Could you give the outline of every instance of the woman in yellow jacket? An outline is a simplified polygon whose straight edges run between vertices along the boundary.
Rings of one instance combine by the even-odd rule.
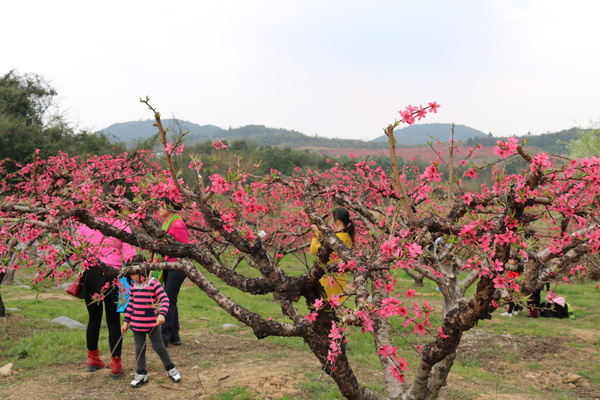
[[[355,237],[355,230],[354,223],[350,220],[350,216],[348,210],[342,207],[333,210],[333,217],[334,221],[333,226],[337,236],[349,249],[351,248]],[[325,276],[319,280],[326,292],[327,299],[330,299],[334,295],[338,296],[345,292],[347,284],[347,275],[345,272],[340,274],[338,273],[333,274],[334,282],[333,288],[329,283],[328,276]],[[321,232],[315,226],[314,228],[316,237],[312,237],[311,248],[311,254],[316,255],[320,246],[318,238],[321,236]],[[340,298],[341,303],[345,300],[345,296]],[[333,258],[330,257],[329,263],[333,262]]]

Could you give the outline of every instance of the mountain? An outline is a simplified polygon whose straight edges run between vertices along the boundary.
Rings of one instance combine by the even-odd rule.
[[[114,136],[120,141],[130,144],[136,141],[148,139],[159,132],[154,125],[154,120],[134,121],[114,124],[102,130],[103,132]],[[189,133],[186,137],[187,140],[193,140],[203,138],[207,138],[219,132],[224,131],[223,129],[213,125],[199,125],[194,123],[172,119],[162,119],[164,127],[170,126],[170,132],[178,133],[182,133],[189,129]]]
[[[308,136],[297,131],[280,128],[270,128],[263,125],[250,125],[237,128],[230,128],[229,130],[216,133],[210,139],[219,140],[247,140],[258,144],[281,147],[288,147],[296,149],[337,148],[353,149],[354,148],[379,148],[386,147],[379,143],[371,143],[360,140],[338,139],[333,139],[315,136]]]
[[[237,128],[230,128],[226,130],[213,125],[200,125],[189,122],[172,119],[162,120],[164,127],[170,126],[170,134],[177,134],[190,130],[185,139],[186,143],[190,145],[200,142],[211,141],[220,141],[227,140],[231,142],[237,140],[245,140],[267,146],[288,147],[296,149],[317,149],[340,148],[348,149],[359,148],[375,149],[384,148],[388,144],[373,142],[367,142],[359,140],[333,139],[315,136],[308,136],[294,130],[289,130],[281,128],[270,128],[263,125],[249,125]],[[114,136],[119,140],[126,143],[126,145],[131,145],[138,141],[147,139],[158,133],[157,128],[153,126],[154,120],[144,120],[113,124],[101,131]]]
[[[169,135],[175,135],[190,130],[185,140],[188,145],[209,141],[227,141],[231,143],[237,140],[250,142],[260,145],[311,151],[319,154],[356,153],[358,149],[364,150],[365,154],[369,154],[376,150],[388,149],[388,138],[384,135],[370,141],[325,138],[316,136],[308,136],[296,131],[279,128],[270,128],[263,125],[249,125],[237,128],[223,129],[213,125],[202,125],[174,119],[164,119],[162,125],[170,127]],[[433,123],[410,126],[395,130],[396,148],[417,148],[429,141],[433,141],[432,136],[446,142],[451,137],[452,124]],[[153,126],[154,120],[147,120],[113,124],[102,131],[111,134],[130,147],[137,141],[145,140],[157,134],[157,129]],[[534,147],[552,154],[565,154],[566,144],[577,136],[577,128],[538,135],[525,135],[518,138],[522,141],[527,140],[528,148]],[[462,141],[463,145],[474,146],[480,143],[485,146],[495,146],[498,138],[464,125],[455,125],[455,139]]]
[[[394,134],[397,144],[411,145],[418,144],[423,144],[438,139],[442,141],[446,141],[451,138],[452,128],[452,124],[446,123],[431,123],[429,124],[421,124],[409,126],[399,129],[395,129]],[[484,132],[471,128],[465,125],[455,125],[454,132],[454,136],[455,140],[465,140],[471,138],[488,136]],[[389,138],[385,135],[381,136],[371,141],[375,142],[387,142]]]

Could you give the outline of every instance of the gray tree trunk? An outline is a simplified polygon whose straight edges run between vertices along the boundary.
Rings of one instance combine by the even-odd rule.
[[[6,267],[6,269],[4,275],[4,279],[2,280],[0,280],[0,284],[9,285],[13,284],[15,271],[14,269],[10,267]]]

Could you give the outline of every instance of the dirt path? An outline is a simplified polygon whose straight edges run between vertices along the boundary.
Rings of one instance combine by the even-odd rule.
[[[134,367],[134,346],[124,346],[123,355],[126,374],[115,381],[110,378],[110,369],[102,370],[92,373],[84,372],[85,360],[75,363],[52,366],[45,373],[24,382],[17,376],[9,377],[8,387],[0,389],[0,398],[8,400],[33,399],[47,400],[62,399],[167,399],[208,399],[212,395],[221,391],[238,387],[246,387],[258,397],[268,400],[280,398],[287,395],[293,398],[301,395],[300,384],[306,377],[298,371],[319,370],[318,362],[310,354],[248,338],[225,335],[204,335],[189,339],[181,346],[170,346],[169,350],[183,376],[182,382],[175,384],[168,379],[157,355],[151,350],[147,352],[149,383],[143,387],[135,389],[128,386]],[[109,356],[104,355],[105,362]]]
[[[169,350],[183,376],[183,381],[176,385],[168,379],[156,354],[151,350],[147,352],[150,383],[139,389],[129,388],[130,374],[135,370],[133,342],[125,343],[122,354],[127,373],[118,380],[110,380],[110,370],[104,370],[91,373],[84,372],[86,360],[52,366],[30,379],[18,374],[0,378],[0,399],[14,400],[94,399],[210,399],[212,395],[239,387],[246,387],[250,398],[270,400],[285,397],[306,400],[315,397],[306,389],[309,379],[305,374],[312,374],[311,380],[320,374],[320,367],[312,354],[244,336],[240,330],[227,335],[202,332],[183,332],[184,342],[183,346],[170,346]],[[585,377],[576,375],[579,361],[583,360],[600,366],[600,355],[597,351],[597,331],[575,329],[569,336],[541,337],[489,334],[482,331],[470,331],[463,336],[455,366],[462,367],[461,375],[455,368],[450,374],[447,387],[442,390],[440,399],[499,400],[560,399],[600,399],[600,384]],[[383,384],[381,372],[358,366],[355,370],[361,382]],[[322,381],[332,382],[329,377],[323,376]],[[102,358],[106,361],[110,358],[105,353]]]

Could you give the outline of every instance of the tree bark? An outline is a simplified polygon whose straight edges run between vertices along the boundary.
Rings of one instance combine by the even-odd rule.
[[[405,392],[405,386],[399,380],[394,377],[389,369],[392,365],[388,357],[379,356],[380,364],[385,378],[388,396],[391,399],[400,399]],[[377,316],[373,318],[374,338],[374,342],[376,353],[380,347],[387,345],[393,346],[392,336],[390,328],[383,319]],[[381,288],[377,289],[373,288],[373,304],[380,304],[384,299],[388,297],[386,292]],[[379,279],[384,275],[383,272],[378,272],[373,274],[373,280]]]
[[[424,274],[414,271],[410,269],[406,269],[405,271],[410,277],[414,279],[414,287],[423,287],[424,285]]]
[[[438,337],[436,341],[428,344],[423,348],[422,357],[416,372],[414,381],[406,395],[406,400],[425,400],[428,396],[433,367],[455,352],[460,342],[463,333],[473,327],[479,320],[491,318],[490,312],[494,310],[491,300],[497,300],[493,280],[483,276],[478,283],[476,293],[466,304],[450,310],[444,319],[442,327],[445,337]],[[443,372],[444,364],[439,369]]]
[[[5,273],[4,280],[0,280],[0,284],[9,285],[10,285],[13,283],[14,279],[15,269],[10,267],[6,267]]]
[[[454,352],[449,355],[442,361],[435,365],[431,373],[431,378],[429,379],[427,395],[424,400],[434,400],[438,398],[441,388],[446,385],[446,380],[454,361],[456,357],[456,352]]]

